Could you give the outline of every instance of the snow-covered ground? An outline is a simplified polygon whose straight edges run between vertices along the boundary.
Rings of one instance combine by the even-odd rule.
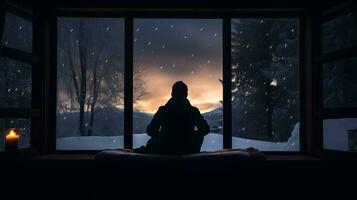
[[[90,136],[86,137],[82,136],[83,137],[66,137],[57,139],[57,150],[93,150],[112,149],[123,148],[123,136],[105,136],[107,137],[99,136]],[[233,137],[232,142],[234,148],[246,148],[253,147],[258,149],[262,151],[299,151],[299,128],[298,123],[294,129],[291,136],[287,142],[278,143],[262,141],[245,139],[243,138]],[[205,137],[204,142],[201,149],[203,151],[213,151],[217,150],[222,149],[223,145],[223,136],[219,134],[210,133]],[[134,134],[133,144],[134,148],[140,147],[141,145],[145,145],[147,141],[150,137],[146,134]]]
[[[342,151],[348,151],[348,130],[357,128],[357,118],[342,118],[340,119],[327,119],[323,121],[323,130],[324,134],[323,145],[325,149],[337,150]]]

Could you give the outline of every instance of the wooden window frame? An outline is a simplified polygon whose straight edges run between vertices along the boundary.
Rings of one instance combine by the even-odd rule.
[[[283,151],[275,152],[266,151],[267,154],[284,154],[291,155],[308,153],[307,146],[309,143],[306,134],[314,132],[307,127],[305,117],[310,111],[306,111],[306,105],[309,101],[305,99],[311,95],[306,93],[307,87],[311,87],[305,81],[306,73],[310,73],[305,69],[306,63],[305,55],[303,50],[306,45],[304,41],[306,30],[306,10],[302,9],[247,9],[241,10],[197,9],[193,10],[185,9],[123,9],[115,8],[98,10],[94,8],[93,9],[69,8],[59,8],[53,10],[49,16],[48,28],[50,35],[50,59],[47,63],[52,66],[46,66],[52,69],[50,74],[49,91],[47,95],[50,99],[49,112],[51,130],[47,129],[49,141],[47,148],[47,152],[58,153],[96,153],[96,150],[56,150],[56,131],[54,127],[56,126],[56,74],[57,64],[56,60],[57,50],[57,18],[62,17],[95,17],[124,18],[125,22],[125,59],[124,110],[124,148],[131,149],[133,144],[133,134],[132,130],[133,116],[133,90],[132,86],[133,74],[133,22],[134,18],[164,18],[168,19],[172,18],[179,19],[222,19],[223,47],[223,103],[223,149],[228,149],[232,147],[232,136],[231,89],[231,19],[236,18],[295,18],[299,20],[299,45],[300,63],[299,70],[300,114],[300,151],[295,152]]]
[[[0,40],[2,39],[5,23],[5,14],[10,13],[20,17],[31,23],[33,32],[32,36],[32,52],[29,52],[5,46],[0,42],[0,56],[20,61],[31,64],[31,104],[29,108],[19,107],[15,108],[3,107],[0,108],[0,118],[19,118],[30,119],[31,123],[30,127],[30,147],[22,150],[25,151],[37,152],[40,150],[42,137],[43,133],[42,128],[42,115],[43,105],[42,100],[43,89],[42,91],[43,82],[42,66],[40,58],[41,43],[40,36],[39,18],[36,12],[31,8],[21,5],[19,5],[12,1],[2,1],[0,7]]]
[[[357,118],[357,107],[348,107],[326,108],[323,105],[323,64],[351,58],[357,58],[357,46],[344,48],[324,53],[322,47],[322,25],[327,22],[352,12],[357,13],[357,4],[353,1],[346,1],[332,7],[321,10],[320,17],[316,19],[314,29],[315,39],[315,51],[313,60],[314,66],[314,75],[315,98],[314,104],[316,109],[314,114],[314,118],[316,125],[315,129],[316,133],[316,147],[318,151],[317,154],[322,157],[333,158],[357,158],[357,152],[351,152],[325,149],[323,145],[323,120],[326,119],[351,118]]]

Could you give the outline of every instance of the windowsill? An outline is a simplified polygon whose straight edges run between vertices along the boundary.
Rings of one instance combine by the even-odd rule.
[[[35,160],[43,161],[47,160],[52,161],[87,161],[94,160],[95,156],[94,154],[50,154],[48,155],[34,156],[29,159],[36,161]],[[267,161],[315,161],[320,160],[322,159],[316,157],[304,155],[267,155]]]

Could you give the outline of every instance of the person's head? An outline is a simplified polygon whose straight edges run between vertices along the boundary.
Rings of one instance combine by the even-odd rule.
[[[172,98],[180,98],[178,99],[186,98],[188,95],[188,88],[186,84],[182,81],[179,81],[175,83],[174,84],[172,87],[172,92],[171,94]]]

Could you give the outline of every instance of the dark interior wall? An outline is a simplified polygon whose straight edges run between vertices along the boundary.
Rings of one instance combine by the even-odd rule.
[[[355,191],[357,178],[356,171],[357,163],[352,161],[319,161],[315,160],[305,161],[279,161],[243,162],[228,166],[222,166],[216,169],[208,167],[202,170],[191,166],[197,173],[190,173],[181,166],[181,170],[163,166],[160,170],[149,168],[143,168],[139,171],[133,169],[107,168],[96,166],[94,160],[56,160],[30,160],[18,165],[1,165],[0,169],[3,173],[0,194],[11,194],[14,199],[97,199],[101,200],[110,199],[135,199],[139,198],[150,199],[191,199],[195,197],[199,199],[249,199],[255,197],[282,199],[314,197],[318,199],[333,196],[337,199],[355,199],[357,195]]]
[[[321,8],[319,9],[327,8],[338,3],[348,0],[318,0],[314,1],[304,0],[288,0],[290,1],[282,0],[252,0],[248,1],[244,0],[223,0],[219,1],[215,0],[194,0],[196,1],[188,0],[151,0],[153,1],[141,0],[122,1],[114,0],[55,0],[44,2],[40,0],[34,0],[28,1],[22,0],[16,0],[14,1],[25,2],[27,4],[30,2],[37,7],[58,8],[64,7],[73,8],[88,8],[95,9],[99,10],[105,8],[113,9],[118,8],[143,8],[147,9],[152,8],[193,8],[197,9],[201,8],[220,9],[266,9],[273,8],[277,9],[282,8]]]

